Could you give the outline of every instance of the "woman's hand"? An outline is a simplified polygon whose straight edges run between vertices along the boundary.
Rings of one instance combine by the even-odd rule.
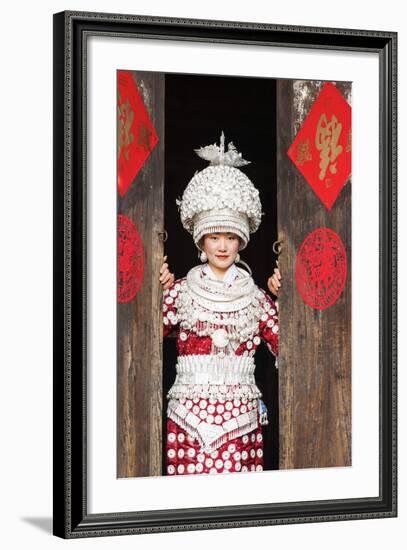
[[[168,268],[168,264],[166,262],[167,256],[164,256],[164,262],[160,270],[160,282],[162,286],[163,290],[165,290],[170,287],[173,283],[175,279],[175,278],[174,274],[170,272]]]
[[[276,267],[273,274],[268,280],[267,284],[270,291],[273,295],[278,296],[279,289],[281,286],[281,275],[279,271],[278,267]]]

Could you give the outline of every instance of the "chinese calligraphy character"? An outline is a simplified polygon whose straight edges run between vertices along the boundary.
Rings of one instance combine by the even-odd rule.
[[[134,118],[134,112],[130,108],[130,103],[127,98],[126,103],[119,105],[118,110],[118,152],[119,156],[122,149],[123,149],[123,153],[126,160],[129,160],[129,157],[127,148],[134,140],[134,136],[131,132],[131,128]]]
[[[324,112],[320,117],[318,122],[315,140],[316,147],[320,152],[320,170],[319,179],[322,180],[325,178],[328,167],[332,174],[336,174],[336,160],[339,154],[343,152],[343,147],[338,144],[342,128],[342,124],[338,122],[337,117],[333,114],[330,122],[328,122],[326,114]]]
[[[150,143],[152,135],[152,133],[146,125],[142,124],[138,127],[138,130],[137,143],[146,150],[149,150],[151,147]]]
[[[299,142],[296,149],[297,157],[297,161],[299,165],[303,165],[305,161],[309,161],[312,160],[311,148],[309,139],[306,139]]]

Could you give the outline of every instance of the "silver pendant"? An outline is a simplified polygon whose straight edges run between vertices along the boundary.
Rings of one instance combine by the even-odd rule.
[[[229,342],[229,339],[227,333],[225,329],[216,329],[211,336],[213,342],[215,346],[219,348],[223,348],[227,346]]]

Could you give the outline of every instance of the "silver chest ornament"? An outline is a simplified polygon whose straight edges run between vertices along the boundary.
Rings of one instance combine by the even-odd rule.
[[[246,277],[242,280],[237,280],[234,286],[220,286],[219,283],[208,278],[203,278],[201,273],[202,267],[198,266],[191,269],[186,278],[182,283],[176,300],[177,314],[181,329],[194,332],[199,337],[210,337],[214,348],[217,348],[223,352],[231,345],[234,349],[241,343],[254,337],[258,330],[258,326],[261,315],[264,311],[261,306],[264,298],[263,293],[255,286],[251,277]]]
[[[224,348],[228,345],[229,341],[229,338],[227,333],[225,329],[219,328],[214,331],[211,336],[212,341],[214,345],[218,348]]]

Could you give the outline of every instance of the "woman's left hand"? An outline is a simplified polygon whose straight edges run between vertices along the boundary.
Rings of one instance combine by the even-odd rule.
[[[272,276],[268,278],[267,284],[270,291],[273,295],[278,296],[279,289],[281,286],[281,275],[279,271],[278,267],[276,267]]]
[[[162,286],[162,289],[165,290],[171,287],[174,282],[175,278],[174,274],[169,271],[169,267],[167,262],[166,264],[167,256],[164,256],[164,260],[162,266],[160,270],[160,275],[159,279]]]

